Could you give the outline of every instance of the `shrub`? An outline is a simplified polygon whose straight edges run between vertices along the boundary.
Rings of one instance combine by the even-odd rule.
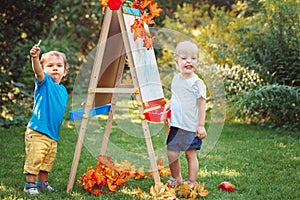
[[[284,128],[290,130],[300,130],[299,122],[300,116],[299,117],[300,109],[299,92],[299,88],[288,86],[274,84],[270,85],[264,86],[252,91],[245,92],[242,96],[238,97],[235,101],[231,101],[230,109],[234,115],[235,118],[241,119],[250,123],[254,123],[264,125],[271,127],[280,128]]]
[[[245,92],[252,90],[254,90],[264,85],[264,81],[260,76],[259,74],[254,71],[240,65],[234,65],[230,66],[226,65],[223,66],[219,65],[214,65],[214,75],[218,74],[218,79],[223,81],[226,93],[227,98],[230,98],[234,96],[239,95]]]

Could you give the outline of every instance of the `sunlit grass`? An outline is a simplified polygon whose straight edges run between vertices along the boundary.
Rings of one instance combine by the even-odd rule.
[[[238,199],[297,199],[300,195],[300,172],[299,168],[300,164],[300,134],[288,132],[283,133],[270,129],[247,125],[237,124],[226,124],[218,141],[213,150],[208,155],[203,158],[199,158],[199,171],[197,181],[205,183],[205,188],[210,192],[206,199],[210,200],[220,199],[225,200]],[[142,180],[129,180],[125,187],[114,193],[105,194],[98,198],[90,196],[88,192],[83,190],[80,185],[75,184],[71,193],[66,192],[71,166],[74,154],[77,137],[74,122],[66,120],[63,125],[61,137],[59,142],[57,158],[54,165],[53,170],[49,177],[49,182],[57,191],[53,193],[41,193],[37,199],[139,199],[135,194],[135,189],[139,187],[149,196],[150,187],[154,185],[153,179],[149,178]],[[23,166],[25,157],[24,148],[24,135],[25,127],[5,130],[0,135],[1,148],[0,189],[0,199],[33,199],[23,193],[23,188],[25,177],[23,174]],[[128,135],[114,124],[110,137],[110,141],[117,146],[125,151],[131,151],[144,153],[147,158],[147,150],[144,139]],[[86,171],[87,167],[95,166],[97,160],[91,154],[84,145],[83,147],[76,175],[76,180]],[[160,133],[152,136],[153,147],[161,149],[161,153],[165,155],[165,133],[163,128]],[[222,192],[217,189],[218,184],[224,181],[228,181],[235,185],[236,189],[233,193]],[[183,179],[187,179],[187,165],[184,154],[181,156],[182,172]],[[150,165],[150,161],[145,158],[144,166],[146,172]],[[111,156],[113,160],[122,152],[116,151]],[[121,155],[123,160],[129,159],[126,153]],[[161,181],[165,183],[169,177],[161,177]],[[100,131],[104,131],[100,129],[96,129],[95,134]],[[142,129],[140,135],[143,136]],[[138,163],[132,163],[134,166]],[[105,118],[103,123],[105,126]]]

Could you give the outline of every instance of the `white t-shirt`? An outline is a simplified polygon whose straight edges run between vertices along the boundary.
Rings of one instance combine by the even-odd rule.
[[[184,79],[180,73],[175,75],[172,81],[171,87],[172,95],[170,103],[171,112],[170,125],[188,131],[195,132],[198,126],[198,107],[197,100],[202,97],[202,98],[206,99],[206,88],[204,82],[195,74],[192,78]]]

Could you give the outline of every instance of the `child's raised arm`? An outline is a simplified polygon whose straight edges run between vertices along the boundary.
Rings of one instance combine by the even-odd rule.
[[[38,82],[40,82],[44,79],[44,75],[42,67],[41,67],[39,59],[40,49],[38,45],[34,45],[30,51],[30,55],[32,59],[32,67],[33,71],[35,74],[36,80],[37,78]]]

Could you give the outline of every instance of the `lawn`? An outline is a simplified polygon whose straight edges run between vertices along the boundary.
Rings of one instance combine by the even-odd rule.
[[[296,133],[274,130],[251,125],[235,124],[226,123],[219,139],[212,151],[204,157],[199,159],[200,163],[200,167],[198,181],[205,183],[205,188],[209,191],[209,195],[204,199],[211,200],[220,199],[224,200],[229,199],[265,199],[300,199],[300,132]],[[42,193],[35,199],[139,199],[135,196],[131,196],[130,192],[139,186],[145,192],[149,193],[149,188],[154,184],[153,180],[149,178],[142,180],[129,180],[126,186],[121,188],[116,192],[103,195],[98,197],[92,196],[82,189],[80,185],[75,184],[72,192],[67,194],[66,190],[77,139],[77,135],[72,121],[65,120],[62,129],[62,134],[59,143],[57,159],[54,165],[53,173],[50,174],[49,181],[56,190],[54,193]],[[25,178],[22,173],[25,155],[24,152],[24,133],[25,127],[1,130],[0,138],[1,146],[0,191],[0,199],[34,199],[23,192],[23,185]],[[136,140],[126,140],[126,135],[115,126],[112,131],[111,139],[116,144],[125,148],[135,148],[145,144],[138,144]],[[81,155],[76,177],[77,180],[86,170],[90,166],[95,166],[96,160],[91,154],[84,145]],[[229,181],[235,185],[236,190],[230,193],[219,191],[217,187],[223,181]],[[153,143],[164,143],[165,136],[163,133],[153,139]],[[186,164],[183,158],[183,177],[187,176]],[[169,177],[161,177],[162,182],[166,182]],[[110,155],[113,160],[115,155]]]

